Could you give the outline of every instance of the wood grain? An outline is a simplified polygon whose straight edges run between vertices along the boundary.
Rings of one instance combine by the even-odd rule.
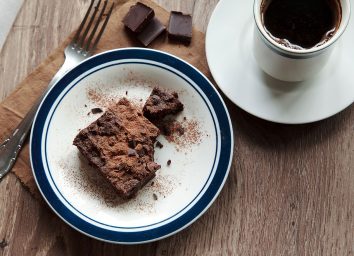
[[[234,126],[235,138],[235,154],[229,178],[220,196],[209,210],[195,223],[189,228],[174,236],[158,242],[135,246],[124,246],[107,244],[87,237],[68,227],[43,203],[34,199],[21,185],[18,180],[11,174],[0,182],[0,255],[354,255],[354,159],[354,110],[353,106],[328,120],[308,125],[294,126],[273,124],[253,117],[238,108],[226,100]],[[89,2],[81,0],[69,1],[26,0],[18,16],[7,41],[0,55],[0,99],[4,99],[26,75],[36,67],[78,25]],[[155,0],[167,9],[179,10],[193,14],[195,26],[204,31],[211,13],[217,1],[199,0]]]

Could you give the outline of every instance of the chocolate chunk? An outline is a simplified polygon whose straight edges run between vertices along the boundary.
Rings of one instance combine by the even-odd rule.
[[[161,98],[157,95],[152,95],[151,97],[151,101],[153,105],[157,105],[161,102]]]
[[[168,167],[171,163],[171,160],[168,160],[167,163]]]
[[[188,44],[191,42],[192,34],[192,19],[191,15],[186,15],[180,12],[172,11],[170,15],[170,18],[168,28],[168,35],[169,39],[180,41]]]
[[[120,171],[127,168],[127,164],[125,163],[120,163],[119,165],[118,163],[117,170],[119,170]]]
[[[128,156],[137,156],[137,154],[136,150],[129,148],[128,151]]]
[[[135,33],[140,33],[148,24],[153,18],[155,14],[153,9],[138,1],[135,5],[131,6],[128,12],[122,21],[125,26]]]
[[[136,147],[136,141],[134,140],[129,140],[128,142],[128,146],[133,149]]]
[[[141,157],[147,154],[147,152],[148,152],[150,151],[146,150],[146,146],[145,148],[146,145],[143,146],[142,144],[138,144],[135,148],[135,150],[139,156],[140,157]]]
[[[163,144],[159,141],[156,141],[156,147],[161,148],[163,148]]]
[[[154,192],[153,195],[154,200],[157,200],[158,198],[156,194]]]
[[[146,145],[143,145],[143,148],[147,155],[148,154],[153,153],[154,152],[154,148],[150,146]]]
[[[176,114],[181,111],[182,111],[184,107],[182,103],[178,100],[178,94],[175,92],[170,92],[161,88],[155,87],[151,93],[144,106],[143,109],[144,116],[148,118],[150,121],[155,120],[162,120],[165,116],[170,115]]]
[[[92,109],[91,110],[92,114],[96,114],[101,113],[104,111],[100,108],[94,108]]]
[[[141,33],[139,33],[137,37],[140,42],[145,46],[147,46],[161,34],[165,31],[166,27],[156,18],[153,18],[151,21]]]

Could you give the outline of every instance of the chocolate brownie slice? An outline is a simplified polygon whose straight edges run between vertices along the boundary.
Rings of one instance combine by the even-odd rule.
[[[132,106],[128,100],[124,98],[115,105],[107,110],[102,116],[92,123],[86,128],[80,131],[74,140],[73,144],[78,147],[79,151],[85,156],[92,166],[96,167],[102,174],[113,186],[121,197],[126,198],[130,198],[144,185],[155,176],[155,172],[161,167],[154,162],[154,144],[159,133],[159,129],[143,116],[136,108]]]
[[[176,114],[181,111],[182,111],[184,107],[182,103],[178,100],[178,94],[175,92],[169,92],[161,88],[155,87],[146,102],[143,108],[143,112],[145,117],[146,117],[151,121],[159,120],[163,119],[166,115]]]

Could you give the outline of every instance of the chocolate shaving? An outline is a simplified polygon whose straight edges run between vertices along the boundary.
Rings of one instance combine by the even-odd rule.
[[[100,108],[93,108],[92,110],[91,108],[91,113],[94,114],[102,113],[104,111]]]
[[[154,200],[158,200],[158,198],[156,194],[154,192],[153,194],[153,198]]]
[[[156,145],[155,146],[159,148],[163,148],[163,144],[159,141],[156,141]]]

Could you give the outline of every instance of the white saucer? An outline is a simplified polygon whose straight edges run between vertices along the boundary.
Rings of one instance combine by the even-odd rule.
[[[252,53],[254,24],[253,15],[253,1],[247,0],[221,0],[216,7],[209,22],[206,38],[206,51],[208,63],[212,74],[219,87],[230,100],[246,111],[260,118],[278,123],[297,124],[315,122],[329,117],[341,111],[351,105],[354,100],[354,33],[354,21],[353,16],[346,30],[333,52],[330,60],[321,72],[315,78],[299,83],[287,83],[272,78],[261,71],[256,62]]]

